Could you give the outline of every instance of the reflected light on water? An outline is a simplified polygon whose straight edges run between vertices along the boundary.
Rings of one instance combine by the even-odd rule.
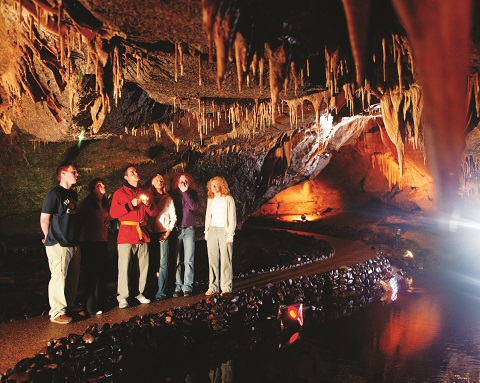
[[[438,304],[427,297],[419,297],[418,301],[413,305],[409,305],[406,309],[399,312],[392,311],[387,324],[380,335],[379,344],[380,351],[388,358],[393,358],[403,360],[413,356],[429,346],[440,331],[441,323],[441,312]]]
[[[287,222],[305,222],[309,221],[310,222],[318,220],[322,218],[318,215],[306,214],[287,214],[283,215],[278,215],[275,217],[279,220]]]

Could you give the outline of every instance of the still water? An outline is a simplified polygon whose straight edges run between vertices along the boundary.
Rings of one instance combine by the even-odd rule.
[[[116,377],[115,382],[136,380],[162,382],[210,382],[214,383],[275,382],[480,382],[480,272],[480,266],[457,262],[415,277],[411,288],[400,290],[398,297],[394,302],[375,302],[348,315],[332,320],[320,320],[312,318],[305,323],[295,341],[278,346],[282,341],[270,327],[253,327],[236,337],[219,336],[214,342],[196,346],[180,353],[170,352],[168,343],[159,353],[138,354],[126,359],[123,373]]]

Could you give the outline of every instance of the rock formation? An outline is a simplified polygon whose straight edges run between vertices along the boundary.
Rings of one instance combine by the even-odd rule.
[[[0,216],[39,209],[44,191],[52,184],[52,171],[60,160],[75,159],[83,172],[78,191],[95,175],[108,179],[112,192],[121,180],[120,169],[129,162],[138,165],[145,179],[156,172],[169,173],[182,168],[194,173],[201,187],[213,174],[225,175],[234,190],[242,221],[282,190],[316,177],[335,155],[340,170],[343,158],[357,158],[350,166],[369,164],[375,176],[364,165],[346,187],[357,184],[360,191],[379,189],[376,179],[381,175],[392,198],[402,193],[402,208],[452,211],[462,178],[476,176],[476,146],[467,144],[467,164],[463,163],[466,131],[474,136],[480,113],[480,98],[478,46],[480,42],[479,7],[471,0],[452,2],[437,0],[413,1],[293,0],[169,0],[165,1],[97,0],[3,0],[0,6],[0,98],[0,138],[5,151],[0,156],[1,178],[11,175],[9,184],[0,186],[0,197],[15,202],[0,208]]]

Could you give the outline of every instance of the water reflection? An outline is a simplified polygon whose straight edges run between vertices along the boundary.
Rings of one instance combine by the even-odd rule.
[[[293,342],[283,342],[279,349],[278,334],[267,324],[245,328],[245,332],[221,339],[217,338],[188,353],[181,352],[184,361],[175,367],[175,362],[167,365],[173,369],[164,375],[165,379],[158,379],[158,371],[152,371],[152,378],[144,381],[225,383],[282,382],[294,383],[299,382],[357,383],[366,382],[478,382],[480,375],[480,287],[467,284],[468,278],[459,279],[458,274],[449,271],[444,273],[436,272],[413,281],[411,289],[400,289],[397,300],[388,304],[379,301],[344,316],[331,315],[308,319]],[[157,360],[149,351],[149,357]],[[343,308],[336,307],[341,313]]]
[[[378,337],[378,350],[383,353],[386,359],[397,364],[402,362],[431,346],[432,342],[438,334],[441,326],[441,311],[438,303],[427,296],[420,296],[412,297],[411,302],[400,310],[390,310],[388,321],[383,326],[376,329],[379,332]]]

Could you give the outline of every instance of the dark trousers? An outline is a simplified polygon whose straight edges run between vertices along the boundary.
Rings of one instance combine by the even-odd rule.
[[[84,310],[90,314],[94,314],[100,310],[105,310],[106,278],[106,271],[108,260],[108,249],[107,242],[82,242],[80,245],[81,250],[85,256],[81,258],[80,277],[79,287],[80,295],[79,293],[80,302]]]

